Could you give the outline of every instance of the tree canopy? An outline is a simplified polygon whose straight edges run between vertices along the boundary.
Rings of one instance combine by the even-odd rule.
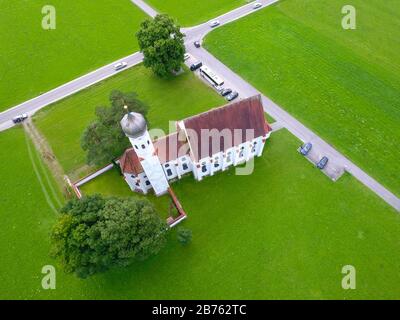
[[[140,29],[137,33],[137,37],[140,48],[144,56],[144,65],[151,68],[156,75],[165,78],[171,75],[172,71],[179,71],[184,60],[185,48],[183,39],[184,35],[180,31],[180,27],[176,24],[172,18],[165,14],[162,14],[157,16],[153,19],[148,19],[142,22]]]
[[[62,213],[52,232],[52,256],[59,259],[64,270],[68,273],[75,273],[78,277],[85,278],[96,273],[103,272],[114,266],[127,266],[136,260],[141,260],[158,253],[165,244],[168,228],[166,223],[159,217],[151,203],[146,200],[137,200],[133,198],[104,198],[98,195],[71,200],[61,209]]]
[[[103,165],[120,156],[130,144],[120,126],[120,121],[126,112],[123,106],[127,105],[129,111],[137,112],[146,117],[148,109],[146,105],[137,98],[137,94],[133,92],[125,93],[115,90],[110,93],[109,102],[110,100],[110,107],[101,106],[96,108],[95,113],[97,119],[88,126],[81,137],[81,146],[83,150],[87,152],[87,164],[92,165]]]

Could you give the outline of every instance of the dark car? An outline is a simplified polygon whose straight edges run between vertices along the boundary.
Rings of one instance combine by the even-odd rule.
[[[232,92],[227,95],[226,94],[226,99],[227,101],[231,101],[237,98],[239,94],[237,93],[239,92],[234,91]]]
[[[309,153],[312,148],[312,144],[309,142],[310,143],[305,143],[300,149],[300,153],[305,156]]]
[[[321,170],[325,168],[327,164],[329,159],[325,156],[317,163],[317,168],[321,169]]]
[[[24,120],[28,118],[28,116],[25,112],[24,114],[19,115],[15,117],[12,120],[14,124],[15,122],[15,124],[23,122]]]
[[[200,41],[196,41],[195,40],[194,45],[196,48],[200,48],[201,44],[200,45]]]
[[[232,89],[228,88],[224,88],[226,89],[222,89],[220,92],[221,96],[226,96],[231,93],[232,93]]]
[[[202,62],[199,61],[194,63],[190,66],[190,70],[193,71],[197,70],[198,69],[203,66]]]

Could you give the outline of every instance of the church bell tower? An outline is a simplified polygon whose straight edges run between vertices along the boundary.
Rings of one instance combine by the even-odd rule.
[[[156,195],[159,196],[164,194],[168,191],[169,185],[163,169],[158,157],[155,151],[153,143],[147,130],[147,124],[142,114],[132,112],[128,112],[123,118],[120,123],[123,131],[130,141],[138,157],[146,175],[150,182]]]

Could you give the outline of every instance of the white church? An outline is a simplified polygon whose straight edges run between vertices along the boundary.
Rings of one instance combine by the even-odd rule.
[[[257,156],[261,156],[266,142],[271,133],[271,128],[265,120],[261,97],[258,95],[235,102],[176,122],[176,132],[153,141],[150,136],[145,119],[141,114],[132,112],[126,114],[121,121],[121,127],[132,144],[132,148],[126,150],[120,160],[120,166],[126,181],[133,191],[147,194],[152,188],[157,197],[168,192],[169,184],[187,174],[192,174],[196,180],[201,181],[204,177],[213,175],[230,167],[242,164]]]

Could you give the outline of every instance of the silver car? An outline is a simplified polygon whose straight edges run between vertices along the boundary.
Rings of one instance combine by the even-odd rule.
[[[220,23],[218,20],[213,20],[215,21],[210,22],[210,27],[213,28],[221,24]]]

